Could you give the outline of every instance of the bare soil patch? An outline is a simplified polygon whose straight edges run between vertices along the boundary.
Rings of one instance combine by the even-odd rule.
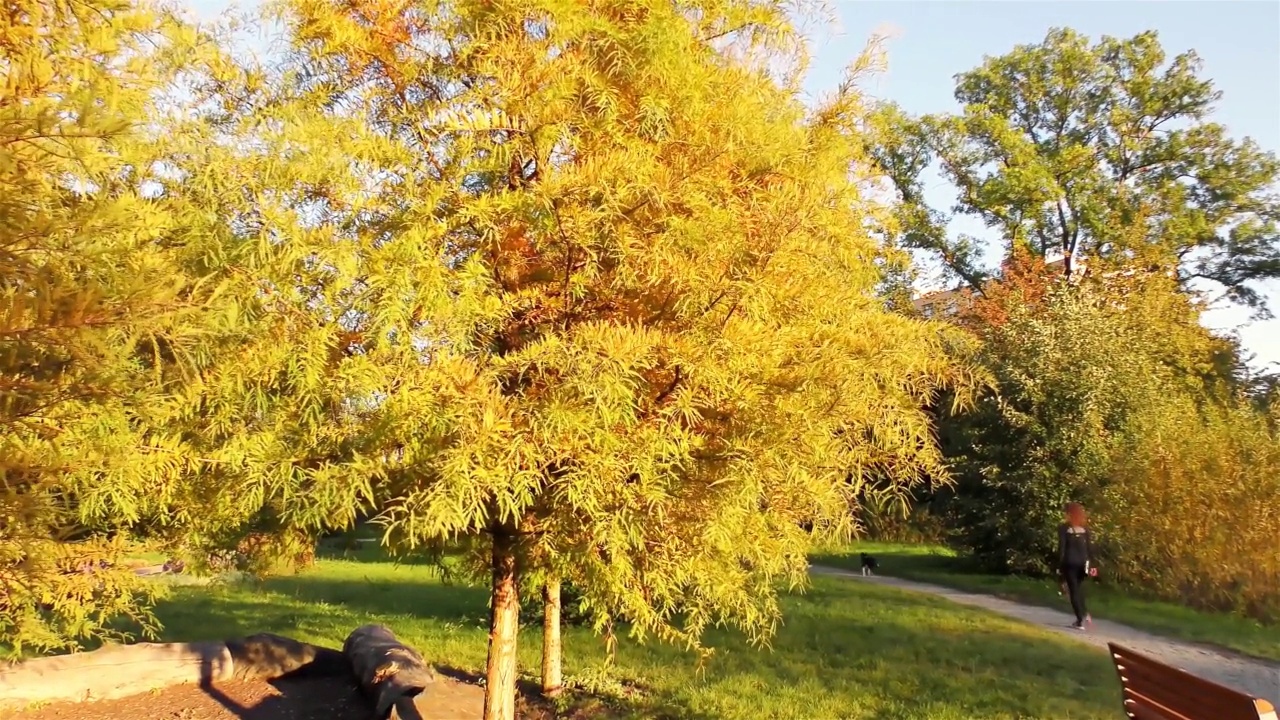
[[[188,684],[113,700],[77,703],[58,703],[9,714],[0,711],[0,719],[9,720],[375,720],[371,705],[351,679],[331,678],[284,679],[268,682],[230,681],[203,686]],[[483,687],[447,678],[439,678],[414,703],[422,720],[476,720],[482,715]]]

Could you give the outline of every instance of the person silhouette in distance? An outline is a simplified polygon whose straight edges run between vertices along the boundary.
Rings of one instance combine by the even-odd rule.
[[[1093,550],[1087,515],[1083,505],[1077,502],[1069,502],[1064,509],[1065,521],[1058,527],[1059,571],[1065,583],[1076,620],[1071,628],[1082,631],[1093,622],[1087,608],[1084,590],[1084,582],[1087,577],[1096,577],[1098,571],[1093,562]]]

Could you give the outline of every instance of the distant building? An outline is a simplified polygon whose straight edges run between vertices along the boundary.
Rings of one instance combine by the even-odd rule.
[[[939,318],[954,317],[969,306],[973,301],[975,291],[967,286],[954,289],[928,292],[916,297],[913,302],[915,309],[927,318]],[[1103,273],[1099,279],[1106,280],[1131,277],[1143,271],[1140,267],[1129,267],[1122,270],[1115,270]],[[1065,262],[1062,254],[1058,253],[1045,263],[1045,270],[1051,274],[1064,272]],[[1076,257],[1072,278],[1073,283],[1089,275],[1088,267],[1084,258]],[[1151,273],[1161,272],[1161,267],[1154,266],[1145,270]],[[1170,269],[1163,272],[1170,277],[1176,277],[1176,270]]]
[[[914,306],[925,318],[938,318],[953,317],[972,303],[974,292],[972,288],[963,287],[955,289],[931,292],[922,295],[914,300]],[[1059,253],[1044,264],[1047,272],[1054,273],[1064,272],[1065,264],[1063,256]],[[1086,266],[1083,258],[1076,258],[1074,275],[1077,279],[1085,274]]]
[[[917,298],[913,301],[915,308],[924,318],[942,318],[955,316],[962,310],[967,308],[973,299],[973,290],[965,287],[951,290],[937,291],[925,294]]]

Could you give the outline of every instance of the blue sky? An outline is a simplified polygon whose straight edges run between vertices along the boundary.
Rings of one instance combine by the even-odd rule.
[[[920,0],[836,0],[833,5],[840,18],[840,29],[815,37],[815,61],[805,86],[814,96],[835,86],[848,62],[856,56],[871,35],[890,31],[894,37],[888,44],[888,71],[865,86],[875,96],[897,102],[912,114],[954,110],[953,75],[976,67],[985,55],[1003,54],[1018,44],[1038,42],[1052,26],[1068,26],[1095,38],[1105,34],[1126,37],[1150,29],[1157,31],[1168,55],[1194,48],[1203,60],[1203,73],[1224,93],[1216,117],[1236,136],[1251,136],[1265,149],[1280,153],[1280,2],[1267,0],[1073,0],[1069,2]],[[1261,363],[1280,362],[1280,321],[1249,322],[1248,313],[1234,307],[1212,309],[1205,323],[1219,329],[1236,330]],[[188,0],[193,11],[206,19],[228,7],[225,0]],[[948,208],[954,196],[943,182],[930,187],[932,205]],[[1280,282],[1267,286],[1274,311],[1280,316]],[[979,236],[981,226],[960,220],[954,228]],[[251,0],[238,4],[247,10],[257,3]]]

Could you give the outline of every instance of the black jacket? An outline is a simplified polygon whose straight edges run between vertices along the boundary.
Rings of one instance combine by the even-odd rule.
[[[1086,528],[1072,527],[1065,523],[1058,528],[1059,560],[1061,566],[1082,566],[1093,559],[1093,552],[1090,531]]]

